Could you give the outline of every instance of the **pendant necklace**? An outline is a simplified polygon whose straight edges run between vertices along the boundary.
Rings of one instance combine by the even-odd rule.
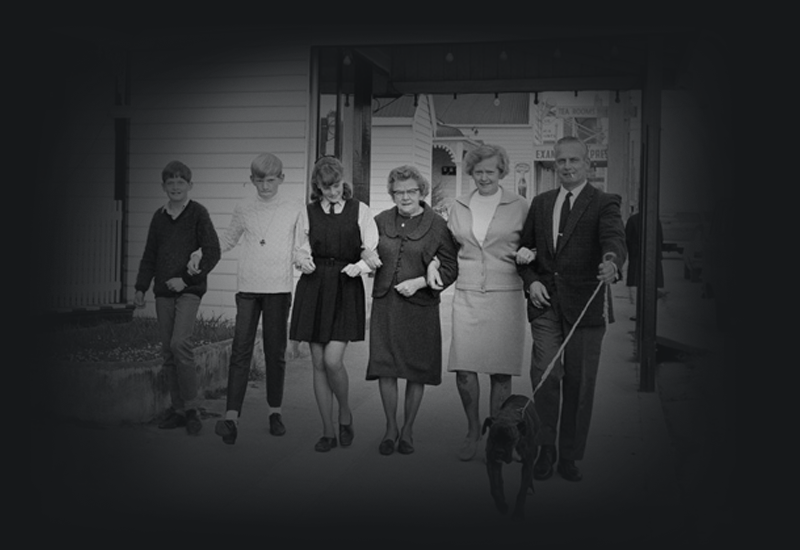
[[[275,218],[278,214],[278,206],[277,204],[275,210],[270,217],[266,225],[266,229],[260,230],[259,233],[262,237],[259,241],[259,243],[262,247],[266,245],[266,237],[273,222]],[[263,224],[258,223],[259,230]],[[266,214],[267,210],[262,213]],[[259,216],[259,222],[261,217]]]

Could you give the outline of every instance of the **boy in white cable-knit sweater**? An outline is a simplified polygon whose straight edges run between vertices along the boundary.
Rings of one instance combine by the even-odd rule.
[[[235,297],[237,310],[229,370],[225,419],[218,421],[215,431],[227,444],[234,444],[238,433],[238,423],[247,386],[258,324],[261,318],[265,360],[267,401],[270,408],[269,421],[271,434],[279,436],[285,433],[281,411],[284,383],[288,320],[294,282],[293,262],[295,253],[303,241],[301,216],[305,207],[301,201],[282,197],[278,192],[284,177],[281,161],[274,155],[265,152],[252,161],[250,179],[256,190],[256,196],[236,206],[229,227],[220,237],[221,250],[225,253],[241,243],[243,248],[238,261],[238,289]],[[201,257],[196,253],[190,263],[190,268]]]

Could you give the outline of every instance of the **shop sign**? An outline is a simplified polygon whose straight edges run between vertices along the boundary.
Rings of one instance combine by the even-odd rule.
[[[553,161],[555,156],[553,145],[545,145],[541,146],[533,146],[534,160],[537,161]],[[594,145],[589,145],[589,158],[593,161],[603,161],[607,160],[607,147]]]
[[[556,116],[560,118],[601,118],[608,117],[608,107],[604,106],[560,106],[555,108]]]

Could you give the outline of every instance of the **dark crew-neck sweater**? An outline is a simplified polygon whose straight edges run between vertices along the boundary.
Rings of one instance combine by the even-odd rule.
[[[140,264],[135,286],[136,291],[146,292],[153,281],[153,292],[156,297],[174,297],[187,292],[201,297],[207,291],[207,274],[216,266],[221,254],[218,237],[206,207],[191,199],[175,219],[161,206],[154,214],[151,220],[144,252]],[[189,275],[187,268],[191,253],[198,248],[202,248],[202,258],[199,265],[200,273],[196,275]],[[187,286],[181,293],[172,292],[166,285],[167,280],[176,277],[181,277]]]

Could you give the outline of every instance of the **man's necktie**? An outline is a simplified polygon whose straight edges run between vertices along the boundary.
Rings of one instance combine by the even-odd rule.
[[[559,225],[558,237],[557,242],[557,247],[560,242],[566,227],[568,217],[571,209],[570,200],[572,193],[568,192],[563,202],[560,216]]]

